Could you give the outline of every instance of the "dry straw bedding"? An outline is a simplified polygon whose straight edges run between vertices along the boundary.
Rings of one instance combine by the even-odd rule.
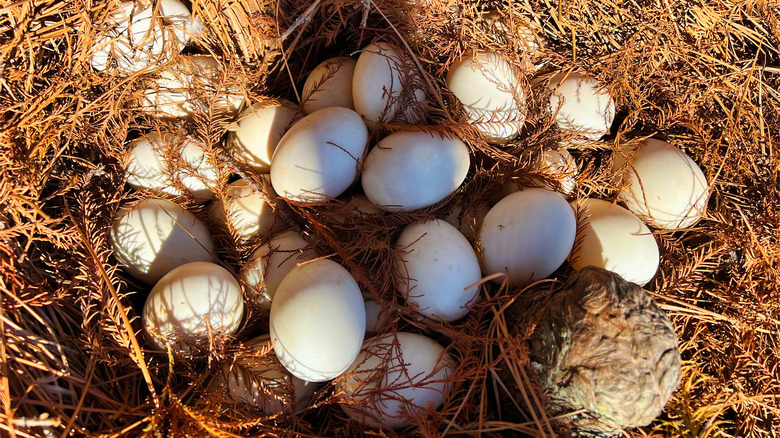
[[[543,41],[541,78],[553,70],[584,69],[607,85],[619,108],[620,125],[605,140],[580,146],[575,152],[581,168],[578,195],[614,199],[617,193],[609,165],[610,149],[654,134],[687,151],[704,170],[713,191],[705,218],[692,229],[656,234],[662,253],[661,269],[647,288],[673,321],[683,359],[682,381],[662,416],[649,427],[627,432],[628,436],[769,437],[780,431],[779,317],[780,309],[780,120],[780,5],[772,1],[699,0],[695,1],[467,1],[327,0],[267,3],[263,0],[193,1],[191,5],[207,26],[206,35],[187,50],[216,55],[250,99],[266,96],[294,100],[307,73],[325,57],[353,53],[376,39],[392,41],[415,55],[415,67],[425,72],[427,90],[436,102],[429,129],[451,129],[469,141],[474,162],[466,184],[450,199],[425,211],[363,219],[347,226],[331,225],[324,218],[340,206],[282,206],[285,219],[311,237],[321,252],[349,267],[363,287],[393,308],[396,328],[422,332],[441,341],[458,360],[453,393],[440,412],[403,433],[503,436],[510,434],[550,434],[544,423],[523,416],[497,395],[501,386],[525,388],[529,378],[523,344],[505,333],[506,320],[496,311],[518,291],[484,286],[482,304],[456,325],[425,322],[398,305],[385,264],[400,226],[422,218],[439,217],[455,204],[474,205],[509,178],[526,181],[528,164],[521,151],[552,147],[560,137],[539,104],[547,96],[532,93],[525,133],[507,149],[484,144],[468,127],[457,124],[442,80],[450,63],[471,48],[491,49],[525,70],[540,59],[528,59],[514,30],[527,22]],[[267,418],[238,409],[224,409],[203,390],[204,382],[263,327],[248,328],[233,342],[214,346],[208,362],[197,365],[140,352],[138,314],[146,290],[123,275],[112,257],[106,234],[120,204],[145,196],[125,188],[122,167],[127,136],[166,125],[132,108],[144,75],[121,77],[94,71],[87,59],[113,3],[108,1],[3,0],[0,4],[0,264],[0,330],[0,434],[23,437],[80,435],[359,436],[366,432],[346,421],[328,385],[317,393],[313,406],[302,414]],[[223,179],[234,173],[255,176],[221,145],[231,120],[215,114],[171,126],[202,137],[224,161]],[[259,242],[237,246],[226,232],[218,238],[222,260],[234,270]],[[505,27],[497,30],[480,17],[493,10]],[[535,404],[529,391],[515,398],[519,405]],[[250,322],[264,320],[258,309],[250,310]]]

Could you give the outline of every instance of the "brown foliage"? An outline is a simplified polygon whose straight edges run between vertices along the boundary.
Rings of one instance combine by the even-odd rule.
[[[356,218],[340,224],[327,220],[344,202],[320,206],[278,205],[286,221],[309,236],[319,251],[348,267],[363,289],[390,311],[393,330],[415,330],[437,339],[457,361],[453,393],[438,413],[416,423],[417,436],[447,434],[503,436],[511,431],[544,437],[551,430],[534,385],[523,340],[510,337],[503,309],[519,291],[482,285],[482,302],[463,320],[450,325],[421,319],[403,305],[393,288],[392,244],[402,226],[419,219],[441,217],[457,203],[468,207],[488,198],[508,178],[522,185],[533,176],[525,150],[552,148],[565,136],[552,125],[544,91],[530,86],[535,64],[542,65],[537,75],[542,81],[561,70],[583,69],[608,86],[617,103],[619,124],[605,140],[580,145],[573,152],[580,164],[579,195],[616,199],[617,187],[610,165],[610,151],[644,136],[658,136],[689,153],[702,168],[713,190],[706,217],[692,229],[657,233],[663,259],[655,280],[646,287],[672,320],[683,358],[682,382],[662,416],[649,427],[626,432],[629,436],[770,437],[780,428],[780,346],[780,152],[780,8],[775,1],[700,0],[695,2],[547,0],[472,1],[426,0],[191,1],[206,26],[206,34],[186,50],[214,54],[225,68],[224,85],[238,87],[252,99],[285,98],[296,102],[306,75],[326,57],[352,54],[374,40],[392,41],[411,55],[408,67],[420,73],[432,107],[425,129],[457,132],[472,149],[472,169],[465,185],[443,203],[418,212]],[[258,184],[259,179],[225,150],[222,142],[232,120],[203,103],[192,121],[167,123],[134,110],[139,88],[154,72],[121,77],[91,69],[88,54],[117,1],[4,0],[0,2],[0,384],[0,434],[14,436],[84,435],[349,436],[377,433],[347,422],[327,384],[304,412],[267,419],[254,412],[229,410],[203,396],[207,381],[245,349],[242,342],[259,333],[250,326],[225,345],[214,345],[208,361],[193,363],[143,352],[138,312],[148,288],[124,276],[112,256],[107,233],[120,203],[152,195],[125,189],[123,167],[127,139],[152,130],[182,130],[202,138],[219,159],[223,181],[236,172]],[[523,134],[504,149],[484,143],[473,128],[458,122],[459,110],[443,84],[447,69],[458,56],[472,49],[491,49],[527,73],[523,83],[530,106]],[[224,232],[217,243],[224,263],[236,272],[260,241],[238,244]],[[508,404],[497,401],[504,388],[516,388]],[[542,48],[528,53],[525,35],[530,34]],[[411,129],[400,125],[384,125],[384,130]]]

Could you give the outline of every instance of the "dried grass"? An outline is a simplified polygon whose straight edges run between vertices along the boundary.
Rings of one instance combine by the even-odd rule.
[[[527,72],[543,60],[542,80],[556,70],[585,69],[607,85],[619,108],[620,128],[605,140],[581,145],[575,153],[581,168],[579,195],[615,199],[617,187],[608,152],[647,135],[661,136],[690,154],[704,170],[713,191],[706,219],[687,231],[656,233],[663,253],[659,274],[648,287],[673,320],[684,361],[682,382],[661,418],[646,428],[627,432],[627,436],[771,437],[780,429],[780,346],[780,152],[780,6],[770,1],[699,0],[695,2],[547,0],[467,1],[333,0],[274,2],[259,0],[191,1],[209,30],[193,50],[219,56],[227,72],[225,86],[237,86],[256,99],[265,96],[295,99],[308,72],[328,56],[349,55],[376,39],[392,41],[412,54],[410,68],[420,67],[433,108],[428,130],[453,130],[469,142],[475,162],[468,181],[450,200],[420,212],[358,218],[338,225],[325,219],[340,206],[279,205],[286,221],[309,235],[320,252],[346,265],[366,291],[391,312],[394,330],[415,330],[439,340],[457,360],[453,394],[438,413],[417,423],[416,435],[552,436],[549,421],[540,411],[523,343],[509,334],[502,310],[517,292],[484,284],[482,303],[456,325],[419,320],[395,295],[388,261],[400,227],[418,219],[443,216],[454,204],[473,205],[492,194],[504,179],[528,183],[530,161],[523,151],[552,147],[565,136],[552,127],[544,106],[546,94],[523,83],[529,96],[529,115],[523,137],[504,150],[485,144],[471,127],[456,123],[458,112],[442,81],[448,67],[460,54],[475,48],[494,50]],[[0,333],[0,434],[15,437],[69,435],[110,436],[356,436],[375,433],[345,421],[330,386],[324,386],[304,413],[269,418],[203,401],[205,382],[242,351],[242,344],[261,329],[246,328],[232,344],[214,346],[207,362],[193,364],[144,352],[138,316],[145,289],[122,275],[112,257],[106,234],[120,203],[146,196],[125,189],[122,168],[127,137],[158,129],[182,129],[198,136],[227,164],[222,172],[237,172],[258,184],[260,180],[226,152],[221,142],[232,120],[206,106],[193,121],[172,125],[144,116],[132,108],[144,76],[115,77],[92,70],[87,55],[115,1],[20,0],[0,2]],[[260,242],[237,246],[228,233],[218,237],[222,260],[235,271]],[[524,28],[545,44],[534,57],[525,52]],[[508,402],[499,398],[505,387],[518,389]],[[408,128],[386,124],[388,130]]]

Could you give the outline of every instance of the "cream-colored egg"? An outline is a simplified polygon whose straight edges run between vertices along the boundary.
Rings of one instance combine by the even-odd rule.
[[[128,145],[131,148],[127,163],[127,184],[136,189],[159,192],[174,196],[182,195],[180,188],[184,188],[198,202],[206,201],[214,197],[212,190],[218,178],[216,169],[200,143],[192,139],[170,134],[162,136],[156,133],[150,133],[133,141]]]
[[[560,179],[560,192],[565,195],[571,195],[576,187],[576,176],[578,171],[577,164],[573,156],[564,148],[560,148],[555,150],[547,150],[542,153],[538,169],[543,173],[557,179]],[[557,188],[552,184],[542,179],[534,180],[535,186],[552,190]]]
[[[678,229],[692,226],[705,214],[709,196],[709,187],[705,176],[694,160],[677,148],[657,139],[647,139],[637,152],[623,152],[630,155],[630,165],[626,167],[623,182],[629,186],[618,195],[630,211],[652,226],[664,229]],[[618,169],[623,165],[623,161],[619,156],[614,163]]]
[[[295,267],[284,278],[278,288],[272,302],[269,329],[277,356],[286,369],[296,376],[306,381],[317,382],[330,380],[344,372],[358,355],[365,333],[365,305],[358,285],[348,271],[336,262],[323,259]]]
[[[350,109],[339,107],[328,107],[315,112],[305,117],[290,128],[280,141],[273,155],[270,174],[274,189],[280,196],[294,201],[308,203],[323,203],[340,195],[352,185],[358,176],[368,140],[368,131],[360,116]]]
[[[240,89],[235,86],[226,86],[226,81],[230,80],[228,72],[224,70],[216,59],[207,55],[181,56],[179,61],[161,72],[157,77],[150,81],[141,101],[140,109],[148,113],[161,118],[176,119],[184,119],[191,118],[195,113],[209,114],[213,112],[222,113],[232,116],[236,114],[243,101],[243,95]]]
[[[654,276],[659,264],[659,250],[653,235],[645,224],[637,217],[622,207],[603,200],[587,198],[576,202],[574,206],[583,216],[585,226],[580,227],[576,239],[576,243],[569,258],[571,264],[574,269],[579,270],[587,266],[595,266],[615,272],[626,280],[642,286],[648,283]]]
[[[573,246],[576,232],[576,218],[572,208],[561,195],[555,192],[539,188],[530,188],[509,195],[497,203],[486,216],[479,234],[482,262],[485,275],[505,272],[508,276],[508,285],[513,286],[525,285],[531,281],[546,278],[562,265]],[[492,280],[497,283],[501,283],[506,280],[503,276]]]
[[[366,314],[366,333],[375,333],[385,329],[390,324],[388,311],[381,305],[372,299],[365,300]]]
[[[308,247],[308,242],[296,232],[291,230],[277,236],[261,246],[255,251],[247,262],[242,272],[242,277],[248,288],[248,295],[251,299],[259,301],[262,306],[269,308],[279,286],[285,276],[300,263],[315,259],[317,255],[315,251]]]
[[[471,123],[484,135],[489,142],[503,144],[513,139],[519,132],[525,120],[525,96],[519,78],[519,73],[507,62],[493,52],[483,52],[466,56],[452,64],[447,74],[446,83],[449,89],[461,103],[466,114],[466,120]]]
[[[356,61],[348,57],[335,57],[327,60],[318,65],[308,76],[304,85],[301,97],[304,110],[308,113],[327,107],[342,107],[354,110],[352,91],[353,75],[356,65]]]
[[[615,116],[615,105],[607,89],[593,78],[585,76],[581,73],[574,72],[557,74],[551,79],[550,87],[553,91],[550,97],[550,107],[558,127],[564,131],[576,134],[588,140],[597,140],[608,134]]]
[[[396,338],[391,334],[367,340],[359,355],[351,366],[337,382],[337,389],[345,393],[341,406],[351,418],[369,427],[384,427],[396,429],[409,425],[414,416],[426,417],[428,411],[439,408],[450,391],[451,385],[447,380],[452,372],[453,361],[449,354],[436,342],[422,335],[404,332],[398,332]]]
[[[197,261],[212,262],[216,261],[213,240],[208,228],[191,213],[178,205],[162,199],[149,199],[140,202],[128,209],[120,210],[112,228],[110,237],[115,256],[123,266],[125,272],[137,279],[152,285],[173,269],[184,264]]]
[[[383,139],[369,152],[363,168],[362,183],[364,191],[369,200],[383,210],[389,211],[414,210],[432,205],[444,199],[455,191],[464,181],[468,172],[470,161],[468,148],[459,138],[435,133],[399,131],[391,134]]]
[[[344,207],[344,210],[340,210],[331,215],[326,218],[329,221],[343,225],[350,220],[354,221],[358,219],[384,214],[384,212],[375,205],[363,194],[353,195]]]
[[[255,191],[245,179],[239,179],[228,186],[224,199],[217,199],[212,205],[209,211],[212,218],[218,222],[228,223],[240,241],[246,241],[259,234],[267,234],[272,232],[277,222],[273,207],[262,193]],[[274,193],[267,194],[273,198]]]
[[[404,74],[404,70],[410,68],[412,64],[406,61],[406,56],[399,48],[392,44],[384,42],[379,42],[365,47],[358,59],[354,70],[352,94],[353,95],[355,111],[369,122],[379,122],[388,123],[396,121],[400,118],[402,122],[413,123],[419,122],[424,112],[423,107],[426,101],[425,92],[414,83],[417,76]]]
[[[233,400],[255,407],[267,415],[277,414],[289,409],[294,411],[306,405],[316,389],[316,384],[304,381],[292,375],[285,370],[272,351],[268,352],[261,356],[262,352],[270,347],[270,338],[267,334],[248,341],[247,346],[251,348],[250,352],[240,355],[232,366],[228,364],[223,369],[227,384],[228,394]]]
[[[452,225],[465,236],[468,241],[473,243],[476,239],[479,230],[485,217],[490,209],[490,205],[485,202],[480,202],[474,205],[470,205],[464,212],[463,205],[456,205],[443,219],[447,222]]]
[[[142,323],[148,340],[157,350],[164,350],[167,343],[173,348],[188,353],[194,348],[207,348],[210,340],[232,335],[238,331],[244,312],[244,300],[240,286],[231,273],[217,264],[205,262],[195,262],[182,265],[170,271],[157,282],[146,300],[142,315]]]
[[[476,254],[467,239],[453,226],[441,219],[414,223],[405,227],[395,245],[396,250],[394,260],[396,271],[396,287],[408,304],[421,314],[431,318],[446,321],[454,321],[464,317],[476,300],[479,290],[476,284],[481,278],[481,270]]]
[[[165,63],[181,51],[192,35],[198,29],[187,7],[178,0],[160,0],[158,7],[150,2],[140,4],[132,1],[124,2],[108,19],[114,24],[106,33],[100,34],[93,49],[91,64],[97,70],[109,70],[115,61],[118,72],[130,74]]]
[[[302,115],[291,103],[283,102],[278,104],[256,103],[244,110],[239,116],[235,127],[229,132],[228,143],[238,157],[260,172],[266,173],[270,171],[271,158],[281,138],[294,123],[299,120]]]

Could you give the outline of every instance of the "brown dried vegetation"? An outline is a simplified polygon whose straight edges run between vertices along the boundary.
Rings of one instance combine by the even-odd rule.
[[[421,320],[394,294],[390,259],[400,227],[418,219],[443,216],[454,204],[475,205],[511,178],[521,185],[532,177],[527,151],[553,147],[564,136],[551,125],[544,92],[524,84],[530,103],[524,133],[506,149],[485,144],[473,128],[457,123],[458,113],[443,84],[447,68],[461,54],[474,48],[494,50],[531,76],[533,63],[543,63],[538,77],[546,79],[558,70],[584,69],[608,86],[617,103],[619,123],[605,140],[581,145],[574,151],[580,165],[579,195],[615,199],[617,186],[610,165],[610,150],[645,136],[660,136],[689,154],[701,165],[713,189],[706,217],[692,229],[656,234],[662,251],[661,269],[648,289],[673,322],[683,358],[682,381],[662,416],[649,427],[627,432],[628,436],[769,437],[780,431],[780,345],[780,151],[780,7],[776,2],[757,0],[648,1],[522,0],[495,1],[401,0],[232,1],[192,0],[192,8],[206,24],[207,33],[188,50],[216,55],[223,62],[225,86],[237,86],[249,96],[296,99],[307,73],[328,56],[349,55],[375,40],[391,41],[409,53],[425,84],[432,108],[427,129],[454,131],[469,142],[474,162],[467,182],[451,199],[420,212],[355,218],[338,225],[326,218],[345,203],[320,206],[278,205],[284,219],[311,237],[318,250],[347,266],[364,289],[390,310],[393,329],[423,332],[445,345],[458,364],[452,375],[455,390],[438,413],[416,423],[416,435],[505,435],[512,432],[548,437],[551,430],[533,386],[525,344],[509,335],[503,310],[518,291],[484,285],[480,304],[462,321],[450,325]],[[88,52],[116,1],[0,0],[0,414],[0,435],[23,437],[60,435],[237,436],[360,436],[371,433],[345,420],[332,385],[322,386],[306,411],[270,417],[225,405],[206,390],[208,380],[245,350],[242,344],[264,330],[249,324],[232,342],[212,346],[208,361],[194,363],[144,352],[138,315],[148,287],[123,276],[112,256],[107,232],[121,203],[149,195],[125,189],[122,170],[126,140],[146,131],[180,129],[202,138],[219,159],[223,179],[236,172],[260,187],[261,180],[225,150],[222,141],[232,120],[203,103],[198,115],[186,123],[158,121],[133,109],[145,74],[118,77],[91,69]],[[223,263],[235,272],[261,240],[239,245],[224,231],[217,238]],[[543,45],[536,56],[526,53],[525,28]],[[514,397],[498,402],[504,388],[515,388]],[[204,213],[184,196],[178,199],[200,215]],[[261,320],[262,309],[253,308],[251,321]]]

